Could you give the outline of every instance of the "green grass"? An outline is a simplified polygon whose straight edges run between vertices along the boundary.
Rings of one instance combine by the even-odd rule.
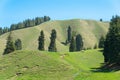
[[[67,26],[71,26],[73,31],[77,31],[76,32],[81,34],[83,38],[84,42],[84,47],[87,48],[93,48],[95,44],[97,44],[99,39],[101,35],[105,35],[107,33],[109,24],[107,23],[91,20],[84,20],[75,19],[71,20],[53,21],[46,22],[40,25],[33,27],[17,30],[13,31],[12,34],[14,40],[18,38],[22,39],[23,50],[21,51],[16,51],[10,54],[6,55],[3,56],[2,54],[5,48],[6,40],[7,37],[9,33],[4,34],[0,36],[0,80],[120,80],[120,71],[112,72],[95,72],[96,68],[100,67],[103,62],[103,57],[102,53],[98,50],[89,50],[78,52],[68,52],[68,46],[63,45],[61,42],[65,42],[67,35]],[[58,52],[37,51],[38,43],[38,38],[40,34],[40,31],[43,30],[45,34],[45,47],[46,51],[50,42],[50,34],[52,29],[56,29],[57,33],[57,41],[56,39],[57,48]]]
[[[59,57],[59,52],[57,55],[54,53],[43,52],[35,51],[19,51],[15,52],[11,54],[3,56],[1,60],[0,61],[0,69],[1,67],[0,74],[0,80],[12,79],[13,78],[20,80],[22,79],[26,80],[30,79],[32,80],[34,79],[47,80],[45,79],[49,80],[53,80],[53,79],[57,80],[61,79],[62,80],[62,79],[67,80],[70,78],[72,78],[71,76],[73,73],[73,68],[68,64],[64,62],[63,62],[58,58],[56,57]],[[17,73],[20,73],[18,76]],[[51,54],[53,55],[48,55]],[[55,57],[52,57],[53,56]]]
[[[68,46],[66,46],[62,44],[61,43],[61,42],[65,42],[67,38],[67,30],[68,26],[71,26],[72,30],[78,32],[76,33],[80,33],[82,35],[84,42],[84,47],[89,48],[93,48],[96,43],[98,43],[98,39],[99,39],[101,35],[105,35],[107,32],[109,24],[107,23],[91,20],[86,20],[74,19],[72,20],[62,20],[54,21],[50,21],[43,23],[40,25],[33,27],[17,30],[16,30],[12,32],[13,38],[14,40],[18,38],[20,38],[22,40],[23,46],[23,50],[37,50],[38,44],[38,38],[40,34],[40,31],[43,30],[45,34],[45,48],[47,51],[50,41],[50,34],[52,29],[56,29],[57,33],[57,38],[56,43],[58,48],[57,50],[59,51],[68,52]],[[4,50],[7,36],[8,36],[8,33],[1,35],[0,38],[0,54],[2,54]]]
[[[24,50],[26,51],[17,51],[7,55],[1,57],[0,62],[0,80],[8,80],[6,79],[13,80],[120,80],[119,74],[120,76],[120,71],[112,72],[96,72],[92,71],[95,70],[92,68],[97,68],[101,66],[101,63],[103,63],[103,58],[102,53],[98,50],[90,50],[78,52],[72,52],[74,53],[68,52],[51,52],[43,51],[45,52],[37,51],[30,51]]]

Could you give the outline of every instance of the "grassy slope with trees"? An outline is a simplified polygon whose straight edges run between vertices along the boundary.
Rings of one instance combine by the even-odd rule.
[[[24,29],[16,30],[12,32],[13,38],[15,40],[19,38],[20,39],[21,39],[23,45],[23,49],[26,50],[37,50],[38,48],[38,38],[40,34],[41,29],[42,30],[44,31],[45,39],[45,50],[47,50],[50,42],[50,34],[52,29],[55,29],[57,32],[57,37],[56,41],[57,51],[64,51],[64,52],[69,50],[69,46],[64,46],[66,45],[61,44],[61,42],[65,42],[67,37],[67,30],[68,26],[71,26],[72,30],[72,31],[76,31],[78,35],[80,33],[82,35],[84,42],[84,47],[89,48],[93,48],[98,41],[101,35],[105,35],[107,32],[109,24],[107,23],[91,20],[84,20],[74,19],[72,20],[56,21],[50,21],[43,23],[42,24],[35,27],[26,28]],[[1,35],[0,38],[0,54],[2,54],[5,47],[6,40],[8,35],[10,34],[8,33]]]
[[[23,46],[23,50],[21,51],[16,51],[10,54],[3,56],[0,57],[0,79],[3,80],[9,79],[10,80],[27,80],[25,79],[37,80],[41,79],[42,80],[120,80],[120,71],[112,72],[106,72],[96,71],[96,68],[99,68],[104,61],[102,53],[100,50],[88,50],[79,52],[75,52],[71,53],[72,52],[67,52],[68,50],[68,46],[64,46],[61,42],[65,42],[66,41],[67,33],[67,29],[70,25],[73,31],[77,31],[77,35],[78,34],[80,33],[83,37],[85,44],[83,45],[87,48],[92,48],[97,44],[99,39],[101,36],[106,34],[108,29],[109,24],[107,23],[95,21],[87,20],[79,20],[75,19],[77,20],[54,21],[50,21],[42,24],[38,26],[24,29],[18,30],[12,32],[13,39],[15,40],[19,38],[22,40]],[[41,30],[44,30],[45,36],[45,49],[47,49],[49,45],[50,41],[50,34],[52,29],[55,29],[57,32],[57,38],[56,43],[57,41],[57,47],[58,51],[64,51],[62,52],[49,52],[45,51],[41,52],[42,51],[37,51],[38,47],[38,39]],[[0,37],[0,51],[1,55],[3,51],[4,50],[7,37],[9,34],[7,33],[1,36]]]

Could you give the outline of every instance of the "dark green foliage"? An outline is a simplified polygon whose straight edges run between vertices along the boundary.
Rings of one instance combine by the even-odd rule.
[[[5,33],[10,31],[11,30],[7,27],[3,27],[5,28],[0,27],[0,35],[4,34]]]
[[[79,33],[76,37],[76,51],[81,51],[83,48],[83,42],[82,37]]]
[[[15,42],[15,49],[17,50],[21,50],[22,48],[22,41],[19,39],[18,38]]]
[[[24,24],[20,22],[20,24],[19,22],[16,26],[17,29],[21,29],[24,28]]]
[[[37,25],[41,24],[44,20],[43,18],[36,17],[35,20],[35,25]]]
[[[38,49],[44,51],[45,50],[44,47],[44,39],[45,41],[44,36],[44,32],[42,31],[41,30],[40,35],[38,41],[39,42],[38,45]]]
[[[100,38],[98,47],[100,48],[104,48],[104,43],[105,39],[102,35],[101,38]]]
[[[50,19],[50,17],[48,16],[44,16],[44,22],[51,20]]]
[[[56,41],[57,33],[55,29],[53,29],[51,34],[50,41],[51,41],[49,47],[48,46],[48,51],[56,52],[57,50],[56,45]]]
[[[69,51],[72,52],[76,51],[76,45],[74,37],[72,37],[70,44]]]
[[[15,51],[15,47],[13,41],[12,42],[11,31],[7,39],[7,42],[6,47],[4,51],[3,55],[8,54],[14,51]]]
[[[114,17],[111,19],[110,26],[108,33],[106,37],[106,39],[104,45],[104,52],[103,53],[104,57],[104,61],[110,63],[120,63],[120,17],[119,16],[115,16],[117,17]]]
[[[12,24],[10,27],[10,31],[15,30],[16,30],[17,26],[17,24]]]
[[[4,27],[3,31],[2,29],[2,34],[5,33],[9,32],[11,30],[7,27]]]
[[[71,31],[71,27],[69,26],[67,31],[68,35],[68,37],[67,41],[70,42],[71,40],[72,32]]]
[[[25,27],[31,27],[35,26],[35,20],[33,19],[29,19],[24,22],[26,22]]]

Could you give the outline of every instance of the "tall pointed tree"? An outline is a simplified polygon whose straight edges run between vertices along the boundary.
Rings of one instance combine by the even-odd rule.
[[[76,51],[81,51],[83,48],[83,42],[82,37],[79,33],[76,37]]]
[[[6,47],[4,51],[3,55],[8,54],[14,51],[15,51],[15,46],[13,42],[11,34],[13,33],[11,31],[7,39],[7,42]]]
[[[44,47],[44,42],[45,38],[44,40],[44,34],[43,29],[40,33],[40,35],[38,41],[39,42],[38,45],[38,49],[44,51],[45,50]]]
[[[74,37],[72,37],[69,48],[69,51],[72,52],[76,51],[76,45]]]
[[[48,51],[56,52],[57,50],[56,45],[56,41],[57,33],[55,29],[53,29],[51,35],[50,40],[50,44],[48,48]]]
[[[104,52],[103,53],[104,57],[104,61],[108,63],[120,63],[120,16],[115,16],[117,17],[113,17],[111,20],[109,30],[107,35],[106,38],[104,46]]]
[[[72,37],[72,34],[71,27],[69,26],[67,31],[68,35],[67,41],[70,42]]]

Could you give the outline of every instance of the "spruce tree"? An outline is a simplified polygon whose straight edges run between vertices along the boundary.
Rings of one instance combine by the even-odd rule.
[[[70,42],[71,40],[72,33],[71,28],[69,25],[67,32],[68,33],[68,37],[67,41]]]
[[[56,45],[56,41],[57,33],[55,29],[53,29],[51,35],[50,40],[50,44],[48,48],[48,51],[55,52],[57,51]]]
[[[102,35],[101,38],[100,38],[98,47],[100,48],[104,48],[104,43],[105,39]]]
[[[44,34],[43,29],[40,33],[40,35],[38,41],[39,42],[38,45],[38,49],[44,51],[45,50],[44,47],[44,42],[45,38],[44,40]]]
[[[72,37],[69,48],[69,51],[72,52],[76,51],[76,45],[74,37]]]
[[[76,37],[76,51],[81,51],[83,48],[83,42],[82,38],[80,34],[79,33]]]
[[[15,49],[17,50],[21,50],[22,48],[22,41],[19,39],[18,38],[15,42]]]
[[[104,52],[103,53],[104,57],[104,61],[108,63],[120,63],[119,61],[120,59],[120,17],[118,16],[114,17],[111,19],[109,30],[107,35],[106,38],[104,45]]]
[[[15,46],[12,40],[12,38],[11,34],[12,34],[10,31],[9,37],[8,35],[6,47],[4,51],[3,55],[8,54],[14,51],[15,51]]]

